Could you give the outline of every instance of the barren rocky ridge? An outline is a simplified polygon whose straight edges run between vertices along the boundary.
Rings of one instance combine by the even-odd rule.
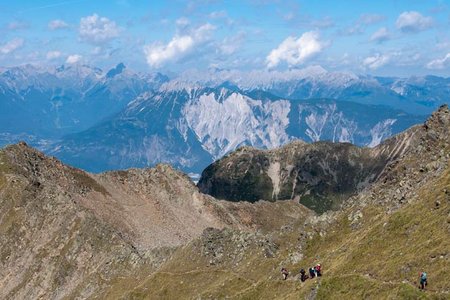
[[[258,205],[236,204],[216,200],[199,192],[188,176],[167,165],[160,165],[151,169],[134,169],[93,175],[67,166],[54,158],[46,156],[22,143],[4,148],[0,153],[1,247],[2,277],[1,296],[8,298],[36,297],[44,295],[66,296],[77,290],[89,293],[90,285],[96,286],[94,290],[101,289],[100,284],[82,282],[90,277],[118,272],[132,272],[136,266],[146,265],[150,268],[159,264],[159,252],[185,244],[202,233],[207,227],[218,228],[229,227],[245,230],[268,227],[277,223],[277,219],[270,220],[278,207],[264,202]],[[308,210],[292,202],[279,203],[278,212],[285,218],[294,218],[302,214],[309,214]]]

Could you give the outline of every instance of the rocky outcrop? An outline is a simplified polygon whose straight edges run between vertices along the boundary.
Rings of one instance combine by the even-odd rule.
[[[382,170],[389,159],[387,155],[381,154],[374,157],[370,149],[357,147],[347,143],[339,143],[321,142],[310,144],[298,141],[274,150],[264,151],[246,147],[242,148],[209,166],[203,173],[198,185],[201,191],[218,198],[236,201],[256,201],[260,199],[272,200],[300,198],[301,203],[318,212],[322,212],[334,207],[343,199],[363,188],[375,179]]]
[[[417,191],[423,186],[442,174],[449,166],[450,156],[450,112],[447,105],[443,105],[435,112],[430,117],[423,125],[414,127],[395,137],[388,140],[374,150],[377,154],[386,151],[395,152],[400,151],[402,154],[399,159],[391,159],[387,164],[376,183],[368,187],[356,196],[351,198],[345,203],[345,207],[352,207],[365,206],[369,204],[383,205],[387,209],[392,211],[409,202],[414,198],[418,197]]]

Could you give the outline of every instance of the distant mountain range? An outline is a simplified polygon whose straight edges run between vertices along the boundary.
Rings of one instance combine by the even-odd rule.
[[[348,72],[330,72],[319,66],[313,66],[302,69],[295,69],[283,72],[273,71],[258,71],[246,72],[222,70],[212,70],[208,73],[198,72],[188,72],[181,75],[178,81],[184,81],[189,85],[193,81],[203,86],[218,86],[225,82],[236,86],[245,91],[262,90],[283,98],[296,99],[311,99],[324,98],[345,100],[365,104],[385,105],[405,111],[412,114],[430,114],[443,103],[447,103],[450,90],[450,78],[446,78],[434,76],[412,76],[408,78],[388,77],[377,77],[366,75],[359,75]]]
[[[122,110],[133,99],[143,92],[155,89],[159,84],[169,79],[160,73],[149,75],[138,74],[127,70],[123,64],[119,64],[114,68],[106,72],[99,69],[83,65],[62,66],[57,68],[40,68],[28,65],[6,69],[0,73],[0,132],[12,134],[29,134],[44,138],[53,138],[84,130],[104,119]]]
[[[323,140],[352,143],[365,146],[375,146],[388,137],[425,120],[427,115],[439,105],[448,101],[446,97],[450,94],[450,78],[430,77],[393,78],[362,76],[349,73],[328,72],[319,66],[283,72],[265,71],[245,72],[212,70],[208,73],[188,72],[172,78],[159,73],[143,74],[128,70],[122,63],[107,71],[83,65],[75,65],[47,68],[24,66],[2,69],[0,75],[0,145],[24,140],[69,163],[93,172],[122,168],[152,166],[160,161],[170,163],[188,172],[199,173],[212,161],[243,145],[249,145],[260,148],[274,148],[296,139],[312,142]]]

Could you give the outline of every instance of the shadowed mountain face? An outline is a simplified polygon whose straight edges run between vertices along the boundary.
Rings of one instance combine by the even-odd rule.
[[[407,131],[386,141],[374,148],[360,148],[350,144],[320,142],[311,144],[300,142],[292,143],[278,149],[268,151],[258,150],[246,147],[238,150],[215,162],[204,170],[198,184],[201,191],[218,198],[234,201],[256,201],[260,199],[270,200],[299,198],[301,203],[320,213],[336,207],[344,199],[350,195],[362,190],[377,179],[388,163],[397,159],[417,146],[418,138],[416,134],[417,128],[412,128]]]
[[[323,212],[338,205],[341,200],[371,183],[383,169],[390,157],[383,155],[376,157],[371,155],[371,150],[366,148],[359,148],[350,144],[337,144],[322,142],[311,144],[296,142],[275,150],[267,151],[257,150],[250,148],[242,148],[209,166],[203,173],[198,185],[201,191],[218,198],[236,201],[257,201],[261,199],[274,200],[299,198],[301,203],[319,212]]]

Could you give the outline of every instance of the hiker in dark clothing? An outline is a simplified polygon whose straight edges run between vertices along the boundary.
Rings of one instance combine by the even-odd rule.
[[[287,269],[283,267],[281,270],[281,273],[283,277],[283,280],[286,280],[289,274],[288,270]]]
[[[421,272],[420,275],[420,289],[424,290],[427,285],[427,273],[425,272]]]
[[[315,270],[312,266],[311,268],[310,266],[309,271],[310,278],[314,278],[316,275]]]
[[[303,283],[304,282],[309,278],[307,274],[306,276],[306,271],[302,268],[300,271],[300,279]]]

